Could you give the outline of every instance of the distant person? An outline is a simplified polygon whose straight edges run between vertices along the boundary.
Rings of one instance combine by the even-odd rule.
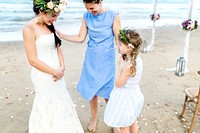
[[[87,33],[89,38],[87,45],[87,48],[81,76],[78,84],[77,89],[81,96],[90,102],[91,111],[92,115],[92,120],[87,129],[91,132],[96,132],[97,114],[98,96],[103,97],[107,103],[110,93],[114,85],[115,69],[115,57],[114,38],[117,42],[118,38],[118,34],[121,27],[120,20],[118,14],[111,10],[102,7],[102,0],[83,0],[85,7],[88,11],[83,14],[82,23],[80,29],[79,34],[74,36],[70,35],[63,34],[58,31],[58,34],[60,38],[71,42],[80,43],[86,40]]]
[[[144,97],[140,89],[139,84],[141,77],[143,64],[142,66],[142,61],[139,55],[141,44],[142,46],[142,40],[140,37],[139,33],[132,29],[122,29],[124,30],[120,30],[119,37],[119,50],[122,55],[122,56],[118,72],[117,73],[115,81],[115,86],[110,95],[110,98],[107,104],[104,115],[104,120],[107,125],[112,127],[119,128],[120,128],[121,133],[137,133],[138,131],[137,123],[136,121],[139,116],[143,106],[144,101]]]
[[[23,30],[23,36],[26,54],[29,62],[32,66],[31,77],[35,90],[35,97],[29,121],[29,133],[84,133],[81,124],[79,120],[72,100],[67,90],[64,78],[63,79],[65,67],[64,62],[62,51],[60,47],[62,41],[56,36],[55,31],[53,24],[57,19],[61,12],[66,6],[66,2],[62,0],[33,0],[33,10],[36,15],[32,20],[30,20]]]

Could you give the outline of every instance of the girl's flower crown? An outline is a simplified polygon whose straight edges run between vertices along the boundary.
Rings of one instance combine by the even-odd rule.
[[[128,33],[129,35],[129,30],[122,29],[121,31],[120,29],[118,36],[120,41],[121,41],[128,44],[128,46],[129,46],[134,49],[136,47],[132,46],[134,45],[130,43],[128,38],[127,35]]]
[[[44,0],[35,0],[34,5],[36,5],[37,8],[44,12],[51,14],[58,12],[60,12],[64,11],[64,10],[66,7],[67,1],[63,0],[51,0],[48,2],[47,2]]]
[[[183,21],[182,24],[182,29],[187,31],[191,31],[195,29],[197,29],[198,25],[198,23],[195,19],[195,21],[193,21],[190,19]]]
[[[129,43],[128,40],[128,39],[125,33],[125,29],[121,29],[123,30],[120,30],[118,36],[120,41],[124,42],[125,43]]]

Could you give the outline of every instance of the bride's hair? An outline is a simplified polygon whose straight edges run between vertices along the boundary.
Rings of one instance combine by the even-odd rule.
[[[52,25],[48,26],[50,25],[47,25],[48,29],[54,34],[55,42],[55,47],[57,47],[61,45],[61,40],[60,39],[56,34],[55,29],[53,23]],[[33,10],[37,16],[39,14],[41,10],[40,11],[40,7],[39,9],[38,6],[34,4],[33,5]],[[45,0],[45,2],[50,2],[50,0]],[[32,2],[34,3],[35,1],[35,0]],[[61,0],[57,0],[58,2]],[[44,11],[44,13],[45,13],[45,12]]]

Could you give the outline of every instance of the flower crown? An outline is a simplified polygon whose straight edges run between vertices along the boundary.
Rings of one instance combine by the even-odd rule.
[[[120,41],[125,42],[123,43],[128,43],[128,39],[125,33],[125,29],[121,29],[123,30],[120,30],[118,36]]]
[[[44,12],[46,12],[50,14],[58,12],[60,12],[64,11],[64,10],[66,7],[67,1],[63,0],[51,0],[48,2],[47,2],[44,0],[35,0],[34,5],[36,5],[37,8]]]

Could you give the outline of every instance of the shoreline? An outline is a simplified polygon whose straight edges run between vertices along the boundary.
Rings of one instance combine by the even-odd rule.
[[[2,32],[0,32],[1,39],[0,40],[0,46],[1,44],[1,43],[12,42],[16,42],[14,41],[18,42],[23,41],[22,29],[18,31]],[[72,24],[64,25],[65,28],[61,28],[64,26],[62,25],[59,26],[55,25],[56,29],[57,29],[62,32],[67,34],[74,35],[72,34],[77,34],[79,31],[80,25],[82,24],[78,23],[76,24]],[[157,27],[156,25],[156,29],[159,29],[163,27],[180,27],[181,30],[181,25],[175,24],[168,24],[162,25],[162,22],[158,22],[159,24]],[[135,28],[139,30],[147,30],[152,29],[152,26],[150,25],[143,27],[139,27],[138,29],[136,24],[136,27],[133,28]],[[125,27],[133,27],[128,25],[126,24],[128,24],[130,20],[122,20],[121,24],[122,22],[123,26],[122,24],[123,29]],[[152,24],[153,23],[149,21],[149,23],[150,23]],[[74,27],[77,27],[75,30]],[[141,25],[142,24],[140,24],[137,25]],[[162,21],[164,21],[163,19]]]
[[[200,47],[199,43],[200,29],[191,32],[188,54],[188,64],[189,72],[184,75],[179,77],[175,75],[174,71],[166,71],[175,67],[177,58],[183,55],[184,41],[186,31],[181,31],[181,27],[177,26],[164,26],[162,27],[157,27],[156,32],[154,50],[146,53],[139,53],[143,61],[143,73],[140,85],[141,90],[144,95],[145,101],[139,121],[139,132],[144,133],[166,132],[167,133],[180,133],[185,131],[190,124],[192,117],[190,112],[186,111],[185,115],[186,121],[182,122],[177,118],[178,114],[181,112],[183,103],[185,97],[184,90],[186,87],[199,86],[199,82],[200,76],[197,74],[200,64],[198,57],[200,57]],[[0,133],[27,133],[28,129],[28,121],[34,97],[34,89],[31,81],[30,74],[31,67],[27,61],[22,41],[8,41],[4,42],[0,42],[0,49],[1,53],[0,58],[1,62],[0,69],[0,117]],[[69,93],[73,100],[82,125],[86,133],[87,133],[87,127],[91,118],[90,113],[89,103],[78,94],[76,90],[76,86],[80,76],[85,52],[86,44],[76,44],[64,41],[63,42],[62,46],[66,66],[65,79]],[[103,99],[99,97],[97,133],[111,133],[112,129],[103,122],[103,113],[106,105]],[[141,35],[143,40],[146,40],[149,44],[151,37],[151,29],[138,29],[138,31]],[[195,132],[200,132],[200,122],[197,116],[193,130]],[[119,54],[117,54],[116,63],[118,65]]]

